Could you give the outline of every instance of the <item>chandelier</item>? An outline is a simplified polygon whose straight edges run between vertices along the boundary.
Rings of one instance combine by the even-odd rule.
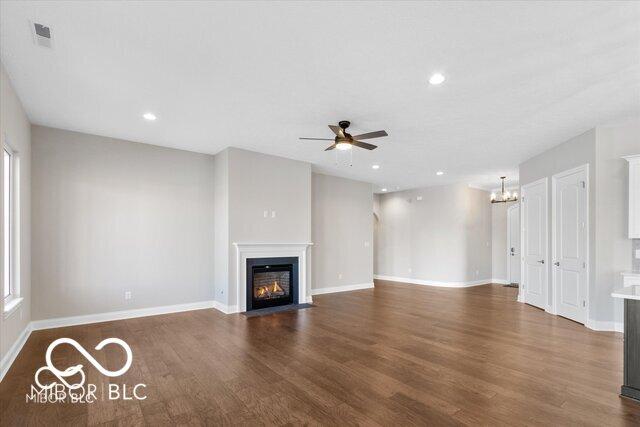
[[[501,181],[501,191],[499,195],[494,192],[491,193],[491,203],[500,203],[513,202],[518,200],[518,196],[517,192],[510,193],[509,190],[505,191],[505,185],[504,180],[507,178],[504,176],[500,177]]]

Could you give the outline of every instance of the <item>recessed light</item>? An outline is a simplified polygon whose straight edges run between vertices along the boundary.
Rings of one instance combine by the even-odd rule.
[[[372,169],[376,170],[380,168],[381,167],[377,164],[375,164],[371,166],[372,168]]]
[[[387,189],[386,188],[382,188],[381,191],[383,192],[387,192]]]
[[[429,83],[433,85],[438,85],[444,82],[445,81],[445,77],[442,74],[438,73],[434,73],[429,79]]]
[[[436,175],[441,176],[445,173],[442,171],[438,171],[437,170]]]
[[[148,112],[144,114],[143,113],[143,118],[150,121],[155,121],[157,118],[154,113]]]

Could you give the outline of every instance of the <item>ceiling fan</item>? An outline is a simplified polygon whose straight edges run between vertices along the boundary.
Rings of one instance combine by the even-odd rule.
[[[332,139],[328,138],[311,138],[301,137],[300,140],[320,140],[333,141],[335,142],[324,150],[327,151],[335,149],[341,150],[349,150],[354,146],[370,150],[377,148],[377,146],[359,140],[383,137],[388,135],[386,131],[382,130],[353,136],[346,132],[346,130],[350,125],[350,121],[339,121],[338,126],[332,125],[328,125],[328,126],[336,136]]]

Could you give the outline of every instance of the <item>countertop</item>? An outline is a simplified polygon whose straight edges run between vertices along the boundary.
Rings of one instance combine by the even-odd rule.
[[[627,299],[640,300],[640,285],[635,285],[631,286],[627,286],[622,288],[615,289],[612,293],[611,296],[615,298]]]

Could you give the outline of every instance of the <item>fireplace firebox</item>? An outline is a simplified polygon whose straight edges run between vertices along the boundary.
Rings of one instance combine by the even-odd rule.
[[[297,303],[298,281],[298,257],[278,257],[276,258],[251,258],[247,259],[247,302],[246,306],[247,311],[290,304]]]

